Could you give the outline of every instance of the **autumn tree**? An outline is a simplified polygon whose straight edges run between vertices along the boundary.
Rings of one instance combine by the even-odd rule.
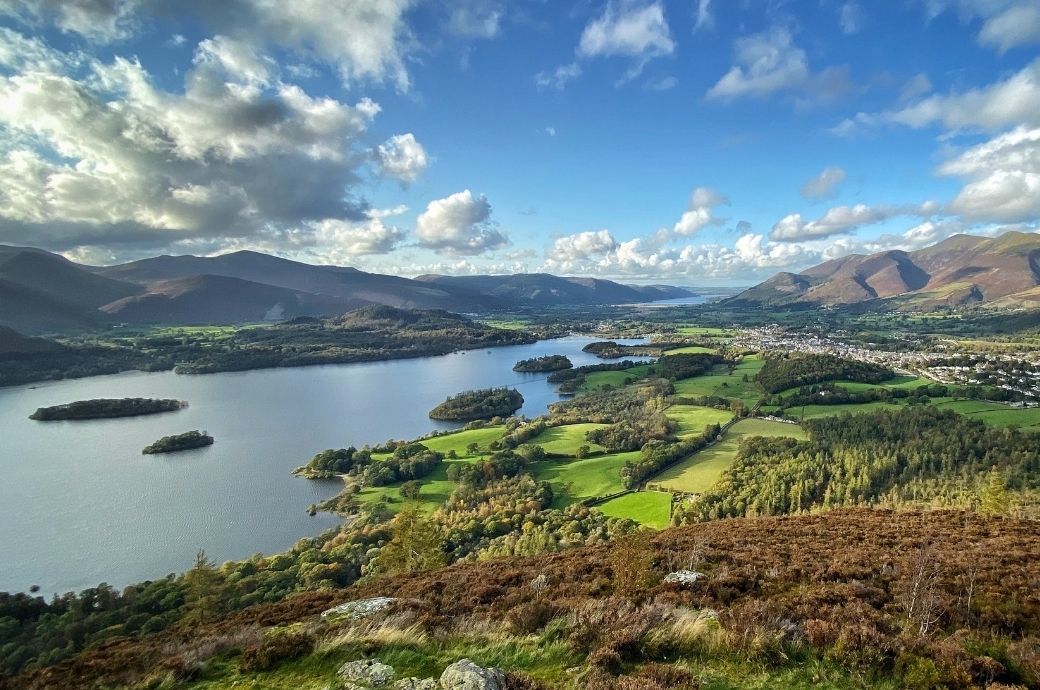
[[[437,526],[422,512],[420,505],[416,502],[409,502],[395,517],[392,524],[392,538],[379,552],[371,564],[371,572],[383,574],[410,573],[433,569],[445,565],[444,541]]]
[[[185,573],[184,580],[187,587],[186,596],[186,602],[188,610],[187,618],[196,623],[203,623],[216,611],[220,598],[222,579],[213,562],[209,560],[204,550],[199,550],[193,567]]]

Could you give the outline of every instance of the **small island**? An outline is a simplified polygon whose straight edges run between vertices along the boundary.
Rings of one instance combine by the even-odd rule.
[[[516,389],[500,388],[467,391],[450,397],[430,411],[429,415],[431,419],[447,421],[468,421],[510,415],[523,406],[524,398]]]
[[[214,438],[203,431],[194,430],[185,433],[164,437],[156,441],[142,450],[142,454],[154,454],[175,452],[208,446],[214,444]]]
[[[519,361],[514,365],[513,370],[519,372],[532,373],[553,372],[572,368],[573,365],[569,358],[563,355],[548,355]]]
[[[96,399],[79,401],[55,406],[38,408],[29,418],[40,421],[81,420],[127,417],[162,413],[174,411],[187,407],[187,402],[170,399],[129,398],[120,399]]]

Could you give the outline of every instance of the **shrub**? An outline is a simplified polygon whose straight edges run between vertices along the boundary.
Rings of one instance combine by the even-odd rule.
[[[243,670],[252,671],[262,671],[269,670],[285,661],[298,658],[310,653],[314,647],[314,638],[309,634],[298,630],[288,629],[280,629],[268,632],[262,640],[247,647],[243,651],[240,664]]]

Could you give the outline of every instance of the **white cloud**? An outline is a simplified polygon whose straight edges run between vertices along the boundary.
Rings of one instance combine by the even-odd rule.
[[[969,220],[1010,223],[1040,220],[1040,128],[1019,127],[965,151],[939,167],[940,174],[963,177],[969,180],[949,206],[950,210]]]
[[[420,245],[442,254],[455,255],[475,255],[501,248],[509,244],[508,239],[491,220],[491,207],[485,196],[475,196],[467,189],[444,198],[431,201],[424,212],[417,218],[416,233]]]
[[[710,8],[711,0],[698,0],[694,33],[704,28],[709,29],[714,27],[714,20]]]
[[[769,234],[771,240],[783,242],[794,242],[810,239],[819,239],[851,232],[863,226],[881,222],[906,211],[907,209],[880,207],[873,207],[863,204],[852,206],[837,206],[830,209],[819,219],[812,221],[806,221],[797,213],[787,215],[775,224]]]
[[[818,175],[804,183],[801,189],[802,196],[808,199],[825,199],[834,197],[837,189],[845,180],[847,176],[844,169],[834,166],[830,166],[821,171]]]
[[[1040,125],[1040,58],[1003,80],[984,87],[956,93],[932,95],[900,109],[873,114],[862,112],[831,129],[834,133],[844,135],[852,134],[863,129],[885,124],[897,124],[915,128],[939,125],[951,130],[976,128],[993,131],[1021,124]]]
[[[900,92],[900,101],[909,101],[926,94],[932,91],[933,85],[925,73],[919,73],[909,80]]]
[[[1016,47],[1040,41],[1040,8],[1034,0],[923,0],[930,20],[948,9],[955,9],[963,21],[982,20],[982,25],[976,39],[980,44],[997,49],[1002,53]]]
[[[614,56],[633,58],[636,62],[626,75],[625,80],[637,76],[648,62],[654,58],[671,55],[675,48],[660,0],[648,3],[631,0],[611,0],[602,15],[588,24],[583,31],[577,51],[578,55],[583,58],[609,57]]]
[[[312,224],[313,231],[313,241],[327,257],[326,261],[333,263],[347,263],[354,257],[366,255],[385,254],[394,250],[404,239],[406,233],[393,226],[388,226],[379,218],[372,218],[366,221],[353,221],[338,219],[323,219]]]
[[[167,249],[179,243],[216,250],[235,242],[303,242],[319,228],[365,221],[367,205],[355,195],[364,165],[375,155],[365,144],[367,130],[380,106],[365,98],[352,105],[326,97],[312,97],[297,86],[282,82],[274,67],[238,41],[218,37],[200,44],[181,91],[164,91],[138,62],[117,57],[109,63],[38,49],[29,66],[0,79],[0,241],[25,241],[63,251],[92,244],[131,254],[146,247]],[[0,35],[0,59],[10,44],[40,47],[38,40]],[[346,243],[358,249],[366,245],[358,237]]]
[[[580,76],[582,72],[582,67],[576,62],[572,62],[558,67],[554,70],[550,72],[541,72],[535,76],[535,81],[538,86],[542,88],[546,88],[563,89],[568,82]]]
[[[609,231],[605,230],[583,232],[556,238],[546,252],[546,259],[547,265],[552,265],[554,270],[566,273],[575,271],[585,264],[588,260],[603,256],[617,249],[618,244]]]
[[[416,139],[411,132],[393,136],[384,143],[377,147],[377,156],[379,165],[384,174],[406,183],[414,181],[428,168],[428,157],[424,148]]]
[[[290,2],[274,2],[270,0],[180,0],[177,4],[178,16],[193,18],[216,32],[229,35],[261,52],[265,46],[275,45],[290,49],[334,68],[346,84],[361,80],[380,82],[390,80],[403,90],[410,85],[404,60],[415,45],[403,18],[414,0],[380,0],[376,2],[326,2],[322,0],[294,0]],[[30,24],[52,23],[64,31],[77,33],[91,40],[105,42],[127,38],[134,33],[145,15],[165,13],[164,4],[155,0],[1,0],[0,13],[16,16]]]
[[[723,195],[708,188],[698,187],[692,193],[686,210],[674,226],[673,230],[677,235],[688,236],[695,234],[708,225],[717,225],[723,221],[714,217],[713,210],[717,206],[729,204],[729,200]]]
[[[785,28],[775,28],[769,31],[737,39],[735,45],[736,63],[708,92],[708,98],[727,100],[746,96],[761,97],[780,91],[800,88],[809,81],[810,73],[805,52],[793,44],[791,33]]]
[[[979,43],[994,47],[1001,52],[1006,52],[1015,47],[1031,43],[1040,42],[1040,6],[1031,1],[1019,4],[1012,5],[1001,12],[988,18],[985,22],[978,36]]]
[[[839,22],[843,33],[847,35],[853,35],[857,33],[861,30],[864,18],[862,7],[855,0],[850,0],[842,5],[839,14]]]
[[[503,8],[496,2],[488,2],[484,0],[452,0],[452,10],[448,23],[449,30],[456,35],[478,38],[493,38],[499,33],[504,12]]]

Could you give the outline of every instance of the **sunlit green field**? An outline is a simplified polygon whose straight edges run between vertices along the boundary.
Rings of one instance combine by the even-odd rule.
[[[688,354],[717,354],[718,350],[714,348],[710,348],[701,346],[686,346],[682,347],[670,349],[662,353],[665,355]]]
[[[733,337],[733,332],[726,329],[715,327],[689,326],[684,326],[677,329],[677,333],[681,335],[713,337]]]
[[[690,405],[674,405],[666,410],[665,415],[679,423],[678,436],[683,437],[702,433],[707,426],[717,423],[721,425],[729,421],[733,415],[730,411]]]
[[[484,428],[463,431],[427,439],[421,441],[429,450],[446,454],[454,449],[459,458],[475,457],[467,451],[467,446],[476,442],[481,450],[487,450],[490,443],[501,438],[504,434],[504,426],[497,425]]]
[[[607,426],[603,424],[583,423],[554,427],[549,429],[526,443],[541,446],[548,454],[574,456],[580,447],[586,445],[593,451],[603,450],[602,446],[585,440],[585,435],[590,431]]]
[[[611,517],[622,518],[627,518],[644,525],[658,529],[665,528],[669,524],[672,496],[669,492],[643,491],[623,495],[597,506],[598,510]]]
[[[626,461],[639,459],[640,451],[632,452],[612,454],[577,460],[556,460],[540,462],[533,467],[533,476],[540,481],[547,481],[552,484],[555,496],[554,505],[565,506],[583,499],[609,495],[624,489],[619,471]]]
[[[626,380],[631,379],[638,379],[647,375],[651,368],[650,364],[640,365],[622,371],[605,371],[593,372],[587,375],[584,383],[583,390],[588,391],[598,390],[607,385],[613,388],[620,387],[626,384]]]
[[[746,356],[731,374],[726,365],[717,365],[711,373],[675,382],[675,392],[677,396],[696,397],[713,395],[733,399],[739,399],[750,407],[762,397],[762,393],[754,378],[765,363],[759,356]]]
[[[736,457],[740,441],[745,437],[756,436],[806,438],[804,431],[798,426],[794,424],[751,418],[738,421],[713,445],[668,469],[648,483],[648,487],[687,493],[702,493],[713,486]]]

